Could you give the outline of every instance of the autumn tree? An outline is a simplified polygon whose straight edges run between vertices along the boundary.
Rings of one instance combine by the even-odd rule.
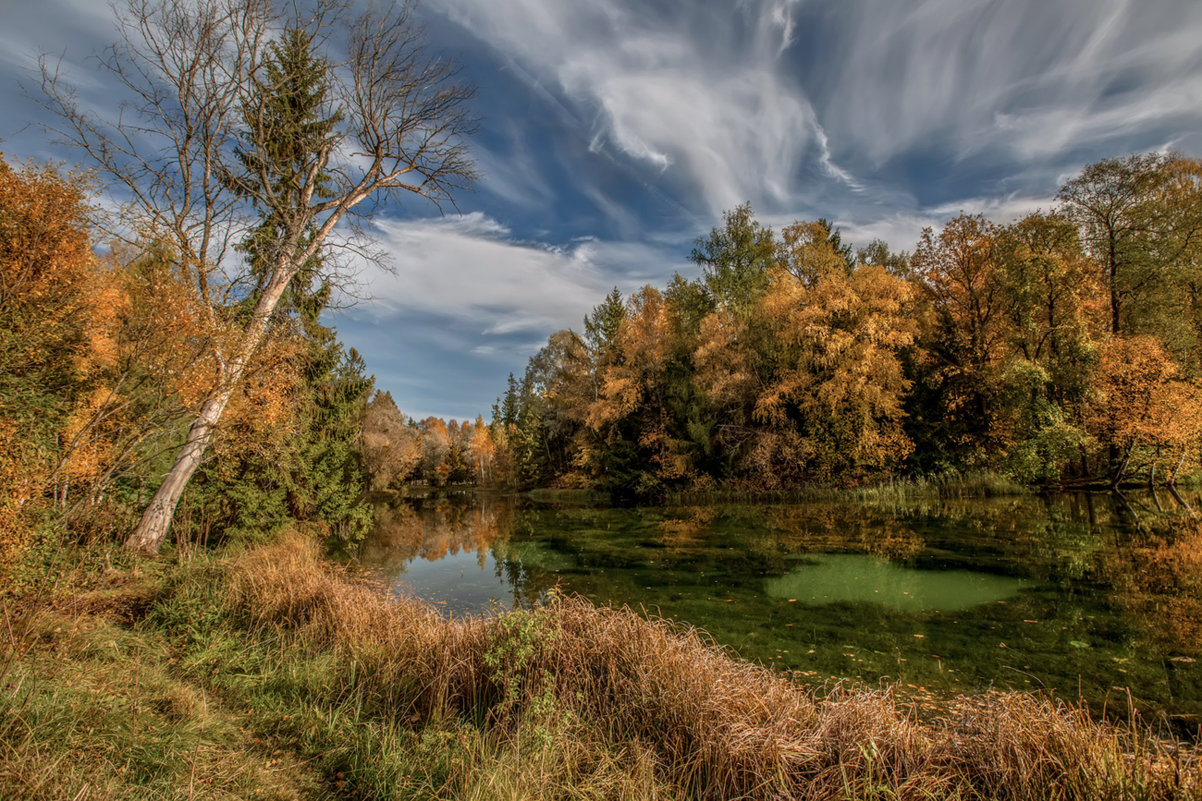
[[[362,427],[362,449],[372,488],[377,490],[392,489],[400,486],[414,474],[422,459],[421,434],[415,425],[410,425],[405,416],[397,407],[390,392],[376,392],[368,404]]]
[[[48,167],[13,168],[0,159],[0,566],[22,549],[27,528],[20,523],[29,510],[39,505],[64,451],[60,438],[74,402],[90,389],[84,367],[90,356],[89,327],[94,314],[91,301],[97,267],[91,248],[86,221],[87,186],[80,176],[65,176]]]
[[[727,463],[731,467],[754,436],[753,412],[758,394],[770,377],[774,336],[761,316],[761,300],[769,286],[769,270],[776,261],[777,233],[756,220],[749,203],[723,214],[723,224],[698,240],[690,257],[703,270],[699,285],[702,295],[678,284],[676,294],[683,302],[673,304],[682,320],[697,317],[695,344],[692,355],[697,389],[710,408],[695,421],[691,438],[699,441],[702,428],[708,428],[707,439],[730,456]]]
[[[1070,217],[1080,226],[1087,249],[1097,261],[1109,301],[1109,329],[1113,335],[1150,333],[1143,324],[1146,318],[1156,316],[1157,304],[1166,299],[1165,290],[1172,284],[1181,256],[1194,247],[1202,233],[1202,196],[1199,192],[1197,164],[1178,156],[1150,153],[1103,160],[1086,166],[1080,175],[1064,184],[1058,195]]]
[[[530,359],[526,372],[531,402],[537,400],[543,434],[541,438],[545,449],[550,473],[556,476],[568,474],[577,466],[573,451],[580,447],[587,447],[586,423],[590,404],[596,400],[598,391],[591,350],[582,337],[570,330],[561,330],[551,335],[546,345]],[[602,333],[599,326],[596,330],[597,349],[602,349],[617,336],[616,327],[610,335]]]
[[[912,289],[880,265],[854,265],[828,222],[796,223],[782,230],[777,262],[770,272],[770,288],[763,301],[764,315],[779,342],[778,369],[756,402],[755,417],[776,431],[795,427],[798,434],[791,454],[801,474],[811,479],[852,478],[889,469],[906,457],[912,446],[902,430],[903,401],[908,385],[898,353],[913,342],[916,328],[909,311]],[[779,457],[769,461],[780,471]]]
[[[118,118],[104,118],[78,103],[64,78],[45,67],[43,85],[49,106],[60,114],[59,134],[85,152],[114,183],[126,202],[125,219],[172,241],[182,270],[215,316],[250,293],[256,297],[235,341],[215,354],[222,374],[192,425],[178,457],[127,543],[130,548],[154,552],[168,533],[177,502],[204,455],[225,410],[268,329],[274,310],[297,275],[337,241],[339,228],[364,202],[411,195],[442,204],[474,176],[462,142],[471,125],[463,106],[470,92],[454,82],[453,65],[425,55],[411,5],[396,7],[383,16],[369,14],[348,25],[350,0],[324,0],[278,7],[269,0],[216,0],[192,5],[163,0],[130,0],[119,17],[122,39],[100,59],[99,66],[128,90],[133,101]],[[257,270],[233,255],[232,246],[254,230],[264,231]],[[345,52],[336,69],[321,51]]]
[[[1197,387],[1181,380],[1177,365],[1158,340],[1149,336],[1116,338],[1102,347],[1090,422],[1100,438],[1113,444],[1120,456],[1110,477],[1112,486],[1118,486],[1127,475],[1133,461],[1143,453],[1153,471],[1160,449],[1169,448],[1178,466],[1202,433],[1202,394]]]
[[[999,427],[1006,429],[997,439],[1005,444],[1004,463],[1012,474],[1026,480],[1059,480],[1073,458],[1086,452],[1083,412],[1093,378],[1102,305],[1093,263],[1082,249],[1076,225],[1062,214],[1035,213],[998,231],[998,280],[1001,288],[1006,337],[999,356],[999,384],[998,413]]]
[[[644,286],[627,301],[625,315],[614,342],[612,357],[598,365],[600,391],[588,411],[587,424],[599,438],[593,466],[603,478],[604,488],[616,497],[624,499],[656,497],[667,486],[684,478],[689,472],[688,460],[681,451],[667,403],[667,377],[674,337],[672,317],[663,293],[651,286]]]
[[[1003,294],[998,265],[997,227],[979,215],[962,214],[948,221],[937,235],[931,228],[925,229],[910,263],[920,291],[932,311],[921,338],[928,359],[920,379],[930,389],[925,397],[924,412],[934,418],[938,431],[933,438],[965,461],[977,460],[994,448],[990,438],[995,437],[1000,357],[1004,350],[1006,327]]]

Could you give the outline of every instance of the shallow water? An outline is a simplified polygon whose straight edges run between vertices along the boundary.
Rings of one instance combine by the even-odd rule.
[[[1163,494],[1121,497],[1074,495],[966,501],[918,501],[887,504],[823,503],[627,509],[520,504],[505,498],[469,495],[384,504],[377,509],[378,528],[359,559],[400,593],[417,594],[457,616],[536,602],[554,586],[604,604],[625,605],[702,628],[737,653],[815,683],[838,679],[896,683],[900,691],[935,705],[950,691],[1037,687],[1123,713],[1131,702],[1148,717],[1169,719],[1182,734],[1195,730],[1202,717],[1202,569],[1202,535],[1186,507]]]
[[[1025,580],[963,570],[921,570],[896,564],[883,557],[860,554],[823,554],[807,557],[803,564],[784,575],[765,579],[764,590],[769,597],[784,598],[811,606],[845,603],[865,603],[903,612],[962,611],[983,604],[1000,602],[1013,597],[1024,584]]]

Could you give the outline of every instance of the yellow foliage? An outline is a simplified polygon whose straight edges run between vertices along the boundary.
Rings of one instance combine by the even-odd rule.
[[[907,455],[913,446],[902,432],[903,398],[910,385],[903,373],[898,351],[914,342],[917,327],[908,310],[913,298],[911,287],[879,266],[850,267],[825,239],[825,228],[817,224],[801,224],[785,229],[780,263],[769,271],[769,287],[759,311],[776,338],[778,362],[773,380],[758,394],[753,413],[760,422],[783,430],[795,414],[802,422],[805,442],[778,437],[761,439],[755,457],[768,464],[766,453],[784,450],[793,458],[815,460],[819,465],[841,460],[858,469],[884,469]]]
[[[81,383],[80,366],[88,357],[89,328],[102,299],[90,291],[96,267],[87,231],[84,200],[88,187],[80,175],[62,175],[49,165],[13,169],[0,159],[0,373],[6,376],[6,394],[0,398],[0,566],[20,553],[29,534],[24,512],[41,502],[56,461],[55,432],[61,411],[47,407]]]
[[[646,286],[630,298],[626,314],[607,359],[599,368],[600,386],[598,398],[591,404],[586,420],[595,431],[620,420],[643,406],[647,397],[657,391],[656,383],[669,356],[672,339],[672,325],[667,306],[661,293],[653,287]]]
[[[1096,392],[1090,407],[1090,425],[1103,439],[1120,447],[1127,455],[1138,445],[1170,447],[1179,453],[1194,444],[1202,434],[1202,388],[1178,378],[1179,369],[1158,339],[1148,336],[1117,337],[1102,347],[1095,380]]]

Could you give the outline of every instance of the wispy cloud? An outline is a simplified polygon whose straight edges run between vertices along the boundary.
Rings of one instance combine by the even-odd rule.
[[[1154,138],[1167,127],[1202,119],[1199,101],[1197,29],[1202,23],[1202,5],[1184,0],[931,0],[919,3],[890,3],[877,0],[851,0],[829,20],[828,42],[847,56],[816,79],[824,88],[820,112],[839,153],[856,153],[878,164],[922,147],[944,147],[958,159],[995,151],[1019,160],[1049,158],[1070,149],[1087,150],[1131,139],[1132,133]]]
[[[581,4],[541,0],[437,0],[432,4],[520,65],[539,86],[551,86],[589,122],[588,138],[594,151],[611,148],[637,164],[652,178],[677,184],[679,193],[713,215],[744,200],[782,202],[794,194],[797,171],[813,145],[815,121],[808,101],[779,64],[779,56],[788,49],[796,35],[792,0],[745,0],[723,12],[717,6],[702,13],[655,13],[642,2],[607,0]]]
[[[885,242],[894,250],[913,251],[924,227],[931,227],[937,231],[950,219],[962,213],[979,214],[996,223],[1005,224],[1014,222],[1036,211],[1050,211],[1054,204],[1054,197],[1010,196],[996,198],[969,198],[916,211],[897,212],[882,216],[836,220],[845,239],[860,248],[877,239]]]
[[[378,219],[373,225],[383,249],[390,254],[392,271],[370,276],[371,298],[363,308],[369,314],[384,318],[404,311],[418,311],[474,323],[482,336],[519,333],[544,335],[563,327],[580,327],[580,321],[615,283],[627,292],[646,282],[661,283],[680,262],[657,246],[640,243],[604,242],[590,238],[561,247],[511,240],[508,228],[478,212],[459,217],[415,220]],[[472,346],[477,351],[489,342]]]

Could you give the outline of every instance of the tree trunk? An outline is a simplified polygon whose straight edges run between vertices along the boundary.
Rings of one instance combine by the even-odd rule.
[[[1132,455],[1133,446],[1126,451],[1121,462],[1116,469],[1111,480],[1111,489],[1116,490],[1124,477]]]
[[[270,318],[285,289],[298,270],[290,267],[286,269],[278,268],[257,304],[239,345],[237,355],[227,363],[220,382],[204,403],[173,466],[147,506],[138,525],[125,542],[126,548],[148,554],[156,554],[169,532],[177,505],[191,477],[199,466],[224,411],[235,391],[247,366],[265,335]]]
[[[1107,252],[1111,319],[1111,335],[1118,336],[1121,332],[1121,299],[1118,284],[1118,257],[1115,231],[1112,226],[1108,234],[1108,254]]]
[[[1172,487],[1176,487],[1177,476],[1187,454],[1187,449],[1183,448],[1183,451],[1167,482],[1167,486]]]

